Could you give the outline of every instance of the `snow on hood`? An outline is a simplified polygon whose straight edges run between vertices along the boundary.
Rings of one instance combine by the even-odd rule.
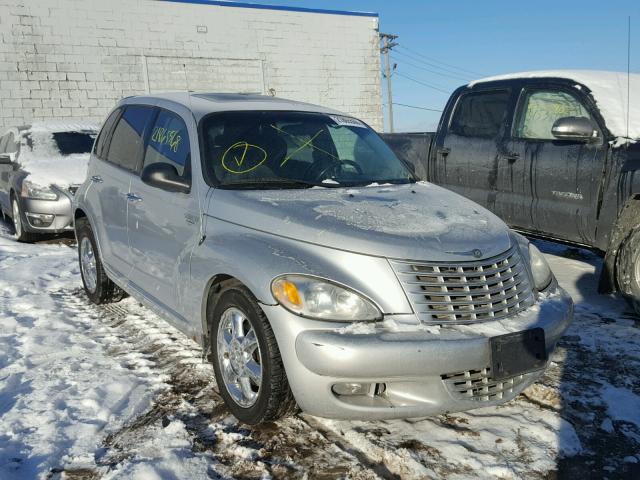
[[[510,248],[511,242],[508,229],[500,219],[475,203],[441,187],[425,182],[413,184],[386,186],[373,186],[347,189],[341,188],[328,188],[289,190],[232,190],[216,189],[210,201],[209,213],[219,219],[277,235],[338,249],[385,257],[424,260],[473,260],[472,250],[481,249],[484,259],[499,254]]]
[[[590,91],[599,108],[608,129],[614,136],[635,139],[640,139],[640,74],[633,74],[629,75],[630,85],[630,99],[629,132],[627,136],[627,73],[616,72],[581,70],[550,70],[515,73],[484,78],[469,83],[469,87],[485,82],[521,78],[558,78],[567,79],[587,87]]]
[[[20,140],[21,146],[18,161],[24,171],[28,172],[27,180],[43,186],[56,185],[62,187],[82,183],[85,179],[90,153],[80,154],[62,155],[55,142],[53,134],[59,132],[68,132],[89,131],[97,133],[100,127],[98,124],[80,121],[63,122],[59,121],[35,122],[27,128],[20,130]]]

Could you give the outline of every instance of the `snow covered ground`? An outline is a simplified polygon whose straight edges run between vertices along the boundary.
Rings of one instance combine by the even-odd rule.
[[[504,406],[418,420],[367,422],[334,421],[303,415],[259,427],[241,426],[231,417],[217,394],[211,367],[203,363],[198,346],[131,299],[104,308],[88,304],[81,290],[75,247],[65,242],[17,244],[11,236],[11,226],[0,221],[0,479],[62,478],[81,479],[105,478],[174,479],[223,478],[537,478],[576,477],[640,478],[640,328],[621,298],[598,296],[595,292],[600,259],[590,252],[538,241],[558,278],[576,300],[576,320],[561,343],[543,380]]]

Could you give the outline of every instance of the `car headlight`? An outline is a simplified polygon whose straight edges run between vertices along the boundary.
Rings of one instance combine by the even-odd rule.
[[[322,320],[351,322],[352,321],[372,321],[381,319],[382,315],[380,311],[370,300],[347,288],[319,278],[301,275],[284,275],[273,280],[271,287],[274,298],[284,307],[294,313],[305,317]]]
[[[24,198],[28,198],[40,200],[58,200],[58,195],[48,187],[46,187],[33,183],[29,181],[23,181],[22,183],[21,196]]]
[[[538,291],[544,291],[550,284],[552,282],[553,276],[552,272],[544,256],[533,244],[529,244],[530,263],[535,287]]]

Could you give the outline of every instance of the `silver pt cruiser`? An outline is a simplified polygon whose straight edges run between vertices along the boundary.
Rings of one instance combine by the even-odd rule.
[[[490,212],[449,191],[416,179],[410,168],[398,160],[378,135],[360,120],[319,106],[257,95],[176,93],[125,98],[108,117],[95,143],[86,180],[73,199],[82,278],[87,295],[95,303],[117,301],[127,292],[199,342],[213,365],[220,392],[232,413],[243,422],[254,423],[277,419],[301,409],[317,416],[351,419],[418,417],[508,402],[542,375],[554,346],[573,318],[573,301],[558,285],[542,254]]]

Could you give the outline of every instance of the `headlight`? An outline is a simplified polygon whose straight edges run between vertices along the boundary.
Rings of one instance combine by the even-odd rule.
[[[49,188],[33,183],[29,181],[23,181],[22,183],[21,196],[24,198],[28,198],[42,200],[58,200],[58,195]]]
[[[356,292],[328,281],[317,278],[300,275],[286,275],[273,280],[271,287],[274,298],[284,307],[294,313],[309,318],[332,321],[371,321],[381,319],[382,315],[380,311],[372,302]]]
[[[552,272],[544,256],[533,244],[529,244],[530,264],[535,286],[538,291],[542,291],[548,287],[553,278]]]

